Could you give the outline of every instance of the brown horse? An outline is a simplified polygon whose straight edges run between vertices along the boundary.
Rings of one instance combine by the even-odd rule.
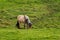
[[[27,23],[27,28],[31,28],[32,24],[28,16],[26,15],[18,15],[17,18],[17,24],[16,25],[19,30],[20,28],[20,24],[23,23],[24,23],[24,29],[26,27],[25,23],[26,25]]]

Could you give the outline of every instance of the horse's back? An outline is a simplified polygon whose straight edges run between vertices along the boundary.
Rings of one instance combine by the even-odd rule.
[[[25,22],[25,19],[29,19],[30,18],[26,15],[18,15],[17,18],[17,20],[21,22]]]
[[[25,21],[24,16],[25,15],[18,15],[17,18],[18,21],[23,22]]]

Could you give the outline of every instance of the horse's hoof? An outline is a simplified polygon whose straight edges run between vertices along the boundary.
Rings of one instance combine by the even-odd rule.
[[[17,28],[20,29],[22,28]]]

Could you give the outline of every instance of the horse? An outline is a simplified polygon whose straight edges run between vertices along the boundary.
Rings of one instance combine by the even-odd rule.
[[[31,27],[32,25],[32,24],[28,16],[26,15],[18,15],[17,17],[17,21],[16,26],[19,30],[20,28],[21,23],[24,23],[24,29],[26,26],[27,23],[27,28],[33,28]]]

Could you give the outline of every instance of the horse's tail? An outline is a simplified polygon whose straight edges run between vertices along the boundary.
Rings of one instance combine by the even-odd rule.
[[[17,20],[16,26],[19,30],[20,29],[19,24],[19,22]]]

